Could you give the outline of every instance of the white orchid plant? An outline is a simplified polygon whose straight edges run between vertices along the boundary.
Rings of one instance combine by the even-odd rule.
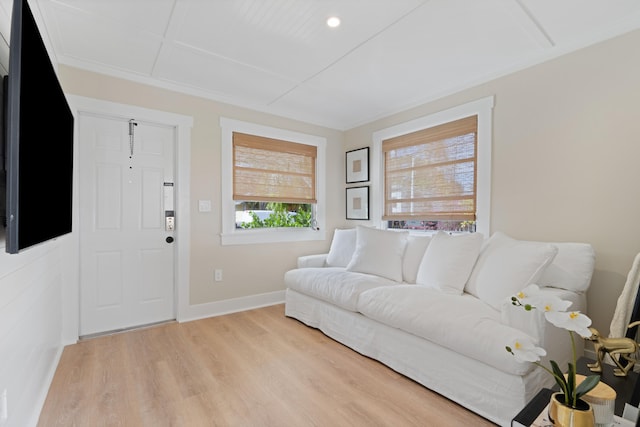
[[[573,408],[577,407],[579,399],[595,387],[601,379],[599,375],[590,376],[576,386],[576,349],[574,332],[585,338],[590,338],[592,334],[589,328],[592,319],[577,311],[566,311],[573,303],[542,292],[537,285],[530,285],[511,299],[513,305],[521,307],[527,311],[538,309],[543,310],[545,319],[557,327],[566,329],[569,333],[571,340],[573,359],[568,365],[566,377],[554,360],[550,361],[551,369],[541,364],[540,359],[546,355],[546,351],[527,340],[517,340],[505,349],[519,361],[534,363],[552,375],[564,395],[564,404]]]

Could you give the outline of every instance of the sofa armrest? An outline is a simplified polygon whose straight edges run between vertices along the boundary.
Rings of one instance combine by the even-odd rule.
[[[524,332],[536,340],[540,345],[544,339],[545,327],[555,327],[546,321],[543,310],[536,310],[526,311],[523,307],[515,306],[509,301],[508,301],[503,304],[501,312],[501,319],[502,323]]]
[[[526,311],[523,307],[515,306],[509,301],[505,301],[502,307],[501,314],[501,322],[524,332],[538,341],[538,344],[544,348],[557,338],[559,334],[566,334],[565,330],[557,327],[546,320],[543,310],[537,309]],[[569,309],[582,312],[586,311],[586,299],[584,295],[567,290],[549,287],[542,287],[539,291],[552,295],[561,299],[573,302]]]
[[[298,257],[297,262],[297,268],[325,267],[326,265],[327,254],[314,254],[316,255],[311,255]]]
[[[537,346],[544,348],[548,354],[542,358],[542,363],[547,364],[549,360],[555,360],[561,367],[573,359],[573,351],[567,330],[555,326],[546,320],[543,310],[526,311],[522,307],[514,306],[508,300],[502,308],[502,322],[520,330],[537,340]],[[549,287],[543,287],[540,291],[549,293],[558,297],[563,300],[570,300],[572,304],[569,309],[582,312],[586,312],[586,297],[584,293],[576,293],[571,291]],[[582,355],[584,350],[584,340],[574,333],[575,354]]]

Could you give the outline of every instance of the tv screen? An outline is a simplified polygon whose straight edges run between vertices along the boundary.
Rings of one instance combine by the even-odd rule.
[[[5,77],[6,173],[6,252],[13,253],[70,232],[72,227],[73,132],[73,117],[28,4],[26,0],[14,0],[11,24],[9,74]]]

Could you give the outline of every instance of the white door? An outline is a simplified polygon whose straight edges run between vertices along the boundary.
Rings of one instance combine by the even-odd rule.
[[[154,323],[175,318],[174,299],[174,255],[173,230],[167,230],[166,218],[173,209],[175,127],[134,121],[112,117],[79,114],[80,285],[80,336]]]

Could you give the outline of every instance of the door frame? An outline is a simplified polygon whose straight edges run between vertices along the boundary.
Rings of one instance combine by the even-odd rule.
[[[174,162],[175,168],[174,175],[177,182],[175,189],[176,214],[174,272],[174,313],[178,321],[188,317],[189,301],[190,235],[190,170],[192,117],[156,110],[80,96],[68,95],[68,100],[75,118],[75,147],[74,159],[77,165],[79,149],[78,139],[79,133],[78,122],[82,113],[102,115],[120,119],[133,119],[166,125],[175,127]],[[75,241],[78,248],[76,284],[63,290],[63,316],[69,316],[63,319],[64,341],[77,342],[79,335],[80,298],[79,267],[79,202],[78,168],[74,167],[74,229],[76,236]]]

